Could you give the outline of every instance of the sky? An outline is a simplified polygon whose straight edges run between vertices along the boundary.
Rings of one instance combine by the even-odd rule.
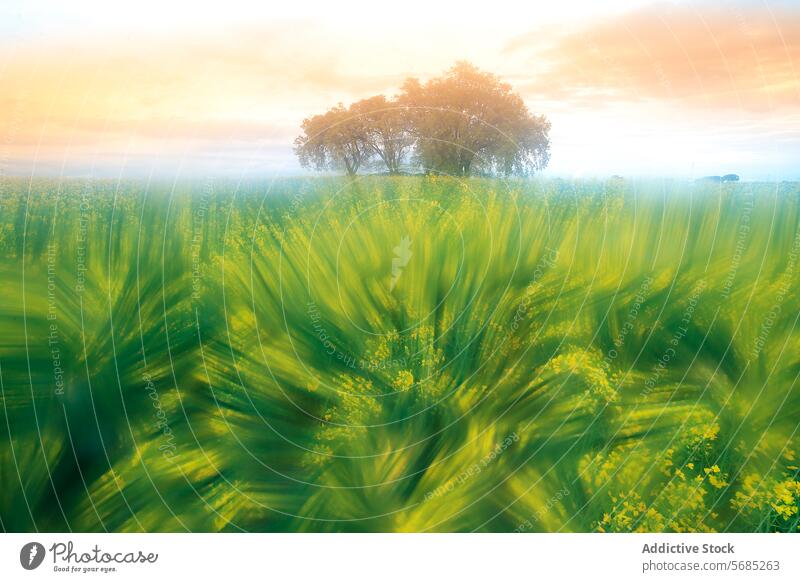
[[[125,177],[218,175],[234,177],[301,173],[291,148],[303,119],[341,102],[346,103],[380,93],[392,96],[408,76],[430,79],[463,59],[500,76],[519,92],[532,112],[546,115],[552,123],[550,175],[567,177],[640,176],[692,177],[733,173],[752,180],[800,179],[800,3],[781,0],[720,2],[619,0],[437,2],[411,0],[395,3],[338,0],[334,2],[199,2],[139,0],[135,2],[4,0],[0,5],[0,175]]]

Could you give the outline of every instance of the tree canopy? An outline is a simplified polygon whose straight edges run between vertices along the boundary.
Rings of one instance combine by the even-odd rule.
[[[405,169],[459,176],[480,175],[527,175],[545,168],[549,160],[549,122],[544,116],[531,114],[521,97],[495,75],[485,72],[466,62],[459,62],[443,75],[423,83],[412,77],[405,81],[399,94],[393,100],[380,95],[361,100],[347,107],[340,103],[326,113],[306,118],[302,124],[302,133],[295,141],[295,151],[302,166],[319,170],[343,170],[351,176],[370,163],[382,164],[391,175]]]

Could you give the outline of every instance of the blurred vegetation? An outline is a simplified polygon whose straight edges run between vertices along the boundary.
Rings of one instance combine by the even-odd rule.
[[[354,180],[320,178],[244,183],[35,182],[7,180],[0,183],[0,297],[2,408],[0,427],[0,524],[5,531],[793,531],[798,529],[798,448],[800,348],[798,283],[800,279],[800,191],[796,184],[728,184],[467,180],[428,177],[377,177]]]

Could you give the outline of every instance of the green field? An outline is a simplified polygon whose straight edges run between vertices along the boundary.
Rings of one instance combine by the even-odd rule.
[[[192,183],[3,181],[0,202],[0,298],[2,405],[0,416],[0,527],[8,531],[797,531],[799,515],[800,331],[800,187],[796,184],[460,180],[430,177],[369,177]]]

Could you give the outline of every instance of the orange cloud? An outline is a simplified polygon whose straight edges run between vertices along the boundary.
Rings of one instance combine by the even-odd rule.
[[[765,6],[741,8],[727,7],[655,5],[565,35],[546,45],[540,30],[515,38],[506,45],[506,54],[525,57],[526,63],[537,71],[536,80],[524,85],[525,92],[547,98],[597,106],[604,101],[665,100],[710,109],[722,107],[766,112],[786,108],[798,109],[800,103],[800,12],[785,9],[772,13]]]
[[[105,39],[94,37],[80,41],[65,41],[7,51],[7,61],[0,64],[0,162],[37,156],[61,157],[93,149],[100,153],[125,150],[131,140],[159,140],[161,147],[190,148],[194,142],[278,140],[290,144],[303,117],[322,106],[397,84],[383,75],[357,75],[346,71],[340,55],[288,28],[276,27],[201,36]],[[297,23],[297,27],[314,37],[313,23]]]

